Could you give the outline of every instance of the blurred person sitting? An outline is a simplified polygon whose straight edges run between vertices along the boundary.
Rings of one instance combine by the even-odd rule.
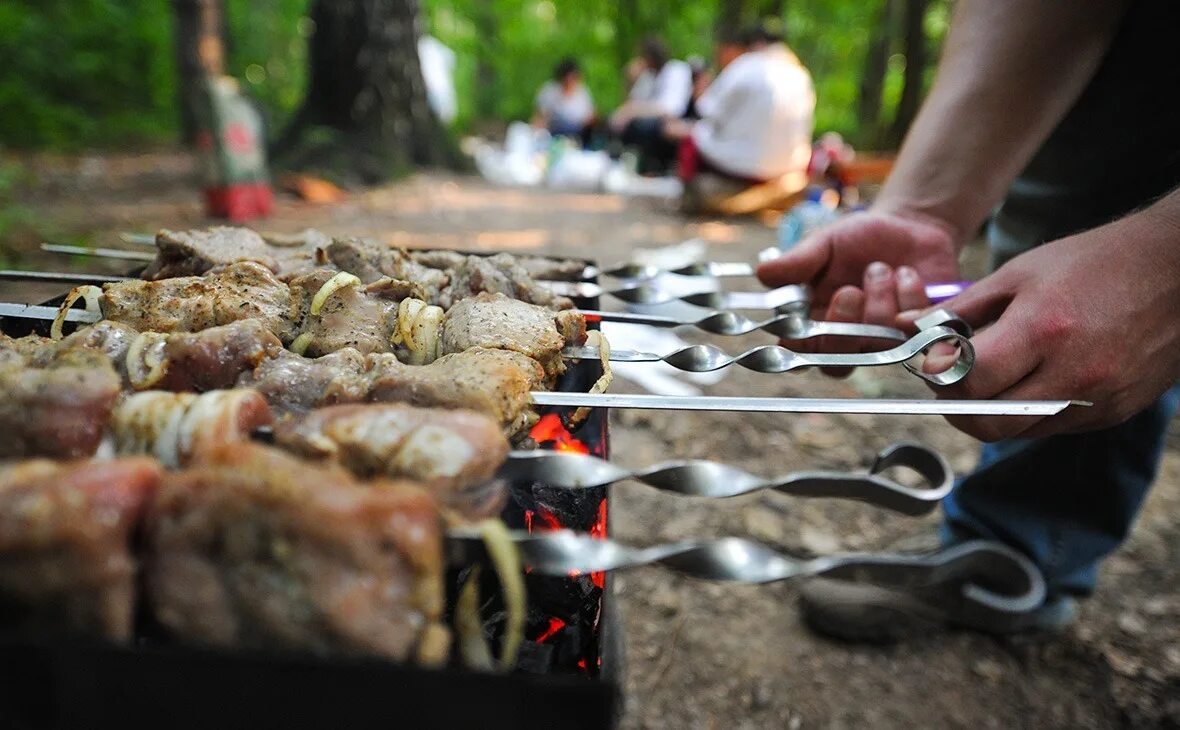
[[[595,119],[595,110],[590,93],[583,81],[580,67],[574,59],[566,58],[557,64],[552,79],[544,84],[538,92],[535,103],[534,126],[547,129],[553,136],[579,137],[585,147],[591,133]]]
[[[623,145],[637,148],[640,154],[640,172],[659,173],[667,170],[676,156],[676,144],[663,136],[664,120],[681,118],[688,108],[692,93],[692,71],[687,63],[672,58],[665,44],[659,38],[649,37],[642,43],[638,61],[628,66],[628,75],[639,73],[631,85],[628,99],[610,117],[609,124],[611,132],[618,136]]]
[[[678,172],[688,187],[704,173],[728,180],[732,189],[795,175],[804,184],[811,155],[811,137],[814,126],[815,95],[809,73],[784,43],[781,25],[764,24],[739,36],[725,35],[719,37],[717,47],[719,74],[695,103],[702,118],[697,122],[673,121],[665,123],[665,136],[681,141]]]

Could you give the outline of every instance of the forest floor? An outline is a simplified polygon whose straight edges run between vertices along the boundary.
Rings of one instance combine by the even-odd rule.
[[[636,569],[617,580],[627,638],[625,728],[898,727],[1135,727],[1180,725],[1180,439],[1174,434],[1156,487],[1129,541],[1105,566],[1098,593],[1083,605],[1080,622],[1058,637],[1000,639],[959,632],[890,648],[851,646],[818,638],[807,631],[796,613],[796,587],[789,582],[751,588],[693,582],[657,569]],[[634,248],[671,244],[693,236],[708,240],[710,258],[747,261],[773,241],[773,231],[753,222],[688,220],[655,204],[605,195],[494,188],[474,178],[424,176],[352,195],[345,203],[320,207],[282,197],[275,215],[258,227],[290,233],[312,225],[331,234],[368,235],[392,244],[585,256],[609,263],[626,260]],[[767,475],[801,469],[860,468],[874,451],[896,440],[915,440],[940,449],[960,472],[972,467],[978,445],[938,419],[617,412],[612,415],[613,459],[626,466],[639,466],[670,458],[712,458]],[[117,242],[117,233],[205,225],[186,156],[163,153],[139,156],[37,159],[31,189],[17,199],[22,223],[9,226],[0,255],[12,267],[101,269],[101,262],[53,258],[34,251],[43,236],[106,246]],[[894,516],[865,506],[762,495],[714,504],[678,499],[625,483],[613,493],[611,534],[634,543],[723,535],[749,536],[799,554],[880,549],[932,532],[936,520]],[[812,373],[770,377],[737,370],[705,390],[716,395],[921,396],[925,390],[905,374],[876,372],[837,382]],[[34,300],[44,292],[6,286],[4,299]],[[617,379],[620,391],[636,387]]]

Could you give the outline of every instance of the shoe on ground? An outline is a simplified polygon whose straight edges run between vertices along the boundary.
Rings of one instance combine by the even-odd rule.
[[[1041,607],[1020,616],[1004,629],[977,623],[960,590],[944,587],[905,590],[832,579],[815,579],[804,584],[800,592],[800,609],[806,624],[817,633],[845,641],[869,643],[891,643],[923,637],[953,629],[963,629],[995,634],[1060,631],[1070,624],[1076,615],[1077,603],[1073,597],[1061,596],[1048,599]]]

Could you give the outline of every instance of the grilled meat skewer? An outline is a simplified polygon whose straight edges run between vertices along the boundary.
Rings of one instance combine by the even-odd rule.
[[[526,302],[562,309],[572,307],[569,299],[556,295],[533,280],[535,275],[545,274],[567,279],[585,270],[584,264],[502,254],[483,256],[434,251],[411,252],[355,238],[332,239],[317,231],[308,231],[301,240],[285,240],[281,244],[244,228],[215,227],[210,229],[182,231],[161,230],[155,238],[156,254],[143,272],[143,279],[155,280],[215,273],[236,263],[253,262],[265,267],[279,280],[288,281],[317,269],[330,268],[355,274],[366,284],[388,277],[417,284],[423,287],[429,301],[446,309],[461,299],[481,293],[501,293]]]
[[[515,350],[538,360],[552,377],[565,370],[560,351],[566,345],[583,345],[586,334],[585,318],[577,310],[555,311],[498,294],[481,294],[458,303],[450,313],[421,301],[421,287],[386,278],[358,287],[350,276],[319,269],[285,284],[257,262],[238,262],[208,275],[151,281],[131,280],[103,285],[101,292],[80,287],[75,292],[91,292],[103,317],[144,332],[195,332],[244,320],[258,320],[285,345],[301,353],[319,357],[349,346],[363,353],[396,352],[409,363],[425,364],[442,355],[477,345]]]

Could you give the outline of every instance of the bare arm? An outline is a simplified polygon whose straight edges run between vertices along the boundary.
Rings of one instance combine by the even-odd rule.
[[[907,136],[896,165],[877,202],[877,210],[928,217],[947,227],[956,245],[961,246],[1003,196],[1005,190],[1080,95],[1106,53],[1130,0],[1103,0],[1081,3],[1034,0],[959,0],[935,84]]]

